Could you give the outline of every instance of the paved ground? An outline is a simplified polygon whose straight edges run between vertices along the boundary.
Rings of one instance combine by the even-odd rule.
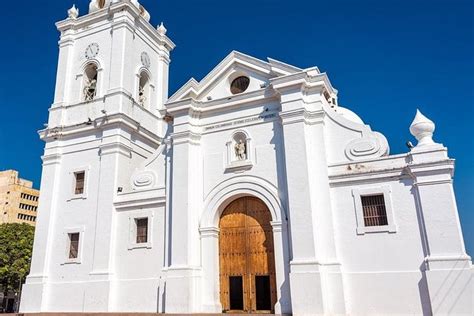
[[[259,315],[259,316],[266,315],[275,315],[273,314],[262,313],[256,314],[246,313],[236,314],[232,314],[228,313],[224,314],[170,314],[148,313],[21,313],[17,314],[1,314],[7,316],[148,316],[171,315],[177,316],[182,315],[205,316],[224,315],[228,316]]]

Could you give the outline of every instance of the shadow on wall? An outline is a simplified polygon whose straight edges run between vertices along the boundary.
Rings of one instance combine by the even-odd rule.
[[[413,181],[410,177],[410,179],[405,179],[399,180],[402,184],[410,188],[410,192],[413,197],[416,210],[416,213],[419,230],[420,238],[422,244],[423,256],[425,259],[429,252],[428,245],[426,241],[426,234],[423,215],[417,193],[416,189],[413,185]],[[431,302],[428,286],[426,272],[426,266],[425,262],[422,262],[419,268],[421,273],[421,278],[418,283],[418,287],[421,305],[422,305],[423,315],[433,315],[432,311]],[[408,163],[408,159],[406,162]]]
[[[418,287],[419,291],[420,299],[424,316],[429,316],[433,315],[431,307],[431,302],[429,294],[429,291],[427,283],[426,272],[426,266],[424,262],[420,265],[420,271],[422,276],[418,283]]]
[[[166,289],[166,283],[160,276],[160,280],[159,285],[157,291],[157,312],[160,313],[165,313]],[[164,289],[161,291],[159,290]],[[161,309],[160,307],[161,304]]]
[[[439,287],[437,292],[433,296],[433,302],[437,302],[437,306],[434,307],[433,312],[434,315],[438,314],[438,309],[443,305],[454,286],[461,281],[460,278],[465,271],[462,266],[458,266],[464,261],[458,260],[455,265],[450,271]],[[472,272],[470,276],[464,283],[462,289],[454,300],[449,308],[449,314],[451,314],[453,310],[456,306],[460,298],[469,286],[472,286]],[[440,290],[447,288],[444,293],[443,297],[438,297],[441,295]]]
[[[285,151],[283,130],[281,124],[277,121],[273,121],[273,136],[270,142],[275,147],[276,164],[278,177],[277,178],[279,193],[279,197],[282,203],[283,208],[287,212],[280,215],[283,220],[283,225],[287,225],[287,239],[283,238],[283,249],[287,249],[289,260],[292,260],[293,256],[291,247],[292,243],[291,239],[290,220],[287,215],[289,213],[287,191],[285,159],[286,155]],[[283,265],[284,271],[284,280],[280,287],[280,291],[281,295],[278,301],[283,312],[285,312],[291,307],[291,293],[288,289],[290,288],[289,281],[289,277],[290,273],[289,268],[289,262],[285,262]],[[263,116],[265,112],[261,114]]]

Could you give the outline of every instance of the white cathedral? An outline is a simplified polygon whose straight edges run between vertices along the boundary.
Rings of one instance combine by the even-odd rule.
[[[199,82],[193,79],[168,98],[168,72],[173,45],[162,23],[157,29],[149,23],[150,15],[136,0],[92,0],[87,15],[81,16],[75,6],[68,11],[68,18],[57,23],[60,36],[57,81],[47,127],[39,133],[45,144],[40,198],[31,270],[22,292],[20,312],[259,313],[306,315],[473,315],[474,293],[472,260],[466,253],[452,183],[454,164],[443,145],[432,140],[435,124],[418,112],[409,130],[418,142],[407,153],[390,155],[386,138],[366,125],[355,113],[338,105],[338,93],[326,75],[315,67],[303,69],[270,58],[264,61],[233,51]]]

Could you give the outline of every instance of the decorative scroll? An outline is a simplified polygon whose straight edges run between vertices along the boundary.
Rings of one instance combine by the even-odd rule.
[[[388,143],[385,137],[381,134],[377,132],[373,132],[370,136],[366,136],[362,138],[353,140],[347,145],[345,150],[345,154],[348,159],[353,161],[358,160],[370,158],[375,158],[385,156],[389,154],[389,150]]]
[[[141,170],[132,176],[132,186],[135,190],[139,189],[150,188],[155,186],[157,176],[156,176],[155,172],[154,172],[150,170]]]

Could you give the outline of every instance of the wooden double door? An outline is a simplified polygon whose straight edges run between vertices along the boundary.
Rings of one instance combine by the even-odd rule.
[[[242,197],[230,203],[221,215],[220,224],[219,252],[220,278],[220,297],[224,312],[252,312],[273,313],[275,304],[277,299],[276,290],[274,248],[273,235],[271,223],[271,215],[265,204],[259,199],[252,197]]]

